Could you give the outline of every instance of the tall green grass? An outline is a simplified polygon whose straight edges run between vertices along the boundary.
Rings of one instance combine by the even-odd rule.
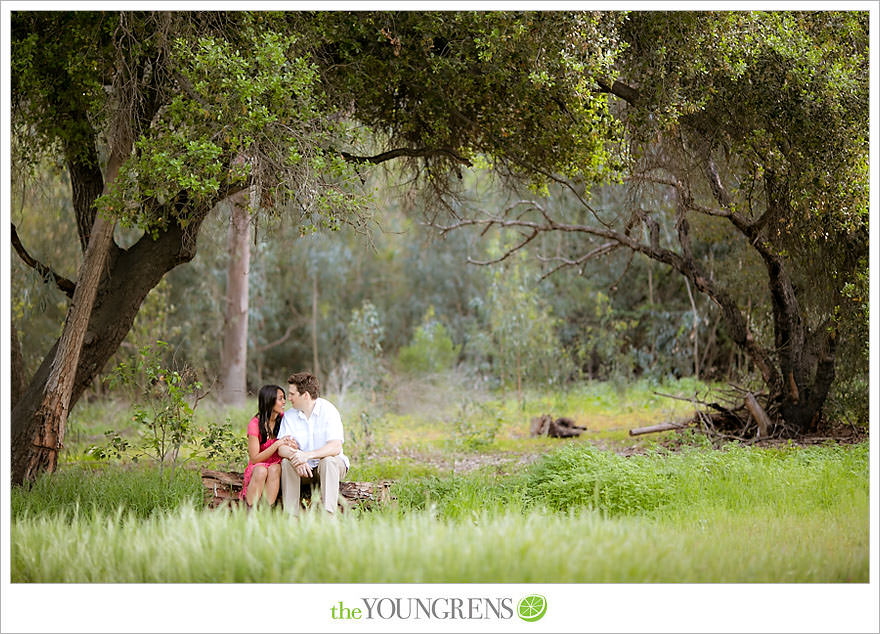
[[[801,448],[761,449],[730,445],[719,451],[703,447],[686,447],[680,452],[655,451],[627,457],[583,443],[567,445],[512,476],[497,476],[488,468],[454,477],[403,478],[392,488],[403,510],[430,509],[440,517],[459,518],[483,511],[499,513],[508,511],[541,508],[552,511],[591,510],[610,517],[643,514],[687,517],[713,510],[803,516],[821,509],[850,509],[868,514],[869,443],[847,446],[830,445]]]
[[[333,520],[315,512],[295,521],[276,511],[242,512],[201,510],[202,489],[197,470],[180,469],[173,480],[152,466],[106,465],[99,469],[68,464],[56,474],[43,476],[29,487],[11,489],[11,569],[14,582],[608,582],[864,582],[868,580],[869,498],[869,443],[768,449],[730,445],[718,451],[706,446],[687,446],[675,453],[659,448],[627,458],[581,442],[565,444],[536,463],[504,476],[495,465],[452,476],[407,458],[355,466],[349,479],[376,479],[394,474],[396,503],[371,512],[353,511]]]
[[[658,512],[674,514],[709,508],[749,512],[757,511],[802,515],[821,509],[848,507],[867,510],[869,471],[869,445],[862,443],[850,446],[836,445],[778,449],[761,449],[730,445],[719,451],[688,447],[679,452],[655,451],[626,458],[588,445],[570,445],[549,456],[530,470],[524,491],[527,506],[546,505],[555,510],[583,507],[612,515]]]
[[[296,521],[276,512],[211,512],[186,507],[140,519],[130,515],[95,515],[70,522],[49,515],[12,521],[11,577],[13,582],[283,582],[328,583],[537,582],[865,582],[868,578],[868,529],[860,513],[820,511],[809,517],[768,517],[720,512],[696,522],[629,517],[608,520],[595,513],[567,514],[534,512],[526,514],[478,515],[466,521],[438,521],[425,511],[408,515],[376,514],[331,519],[309,512]]]
[[[13,518],[20,518],[41,516],[59,518],[65,521],[98,515],[113,515],[120,511],[141,519],[157,512],[173,510],[185,504],[195,505],[201,502],[203,494],[199,472],[189,469],[178,469],[172,479],[168,470],[163,473],[151,466],[89,468],[81,466],[69,466],[56,473],[42,475],[32,484],[25,487],[11,487],[11,514]]]

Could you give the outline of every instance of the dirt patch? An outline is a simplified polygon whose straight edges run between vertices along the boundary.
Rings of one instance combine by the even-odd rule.
[[[394,449],[373,453],[362,460],[389,460],[405,458],[417,464],[432,468],[441,474],[452,474],[454,469],[454,473],[459,474],[467,473],[486,466],[491,466],[498,475],[510,475],[521,470],[538,459],[545,454],[545,450],[518,452],[462,453],[456,454],[454,461],[451,455],[446,453],[434,453],[405,448],[392,448]]]

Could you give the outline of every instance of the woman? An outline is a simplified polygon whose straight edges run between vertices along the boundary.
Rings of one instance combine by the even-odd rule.
[[[278,453],[278,449],[283,446],[294,446],[298,449],[295,439],[281,440],[277,437],[287,398],[283,389],[275,385],[266,385],[261,388],[258,395],[258,414],[250,422],[247,428],[249,463],[245,471],[243,481],[244,485],[239,497],[247,502],[248,508],[252,508],[261,497],[271,506],[276,500],[280,486],[281,464],[282,457]]]

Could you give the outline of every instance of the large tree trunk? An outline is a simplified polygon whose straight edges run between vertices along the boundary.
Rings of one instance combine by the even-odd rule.
[[[766,256],[766,260],[773,308],[775,343],[778,356],[781,381],[779,385],[774,386],[769,400],[778,404],[782,419],[794,430],[801,433],[815,430],[817,426],[835,374],[836,352],[836,327],[821,326],[813,331],[807,327],[791,281],[786,272],[784,260],[778,256]]]
[[[43,471],[54,472],[57,462],[57,454],[62,446],[77,365],[102,271],[108,255],[116,222],[99,215],[93,228],[74,294],[69,306],[68,312],[40,405],[33,417],[31,443],[21,476],[23,480],[32,481]]]
[[[147,234],[126,251],[112,245],[106,273],[101,280],[86,331],[69,400],[68,411],[72,408],[94,377],[116,351],[127,334],[142,303],[148,294],[171,269],[182,263],[190,261],[196,254],[196,237],[207,210],[191,220],[185,231],[177,225],[171,225],[154,240]],[[43,395],[59,346],[57,342],[44,359],[12,413],[11,445],[12,461],[12,482],[18,484],[23,483],[26,469],[34,449],[31,443],[36,427],[35,415],[42,401]]]
[[[245,191],[233,197],[231,216],[228,235],[228,264],[223,336],[221,355],[221,398],[226,404],[243,405],[246,395],[247,346],[249,297],[248,277],[250,254],[250,241],[248,199]]]
[[[770,403],[778,403],[781,416],[785,424],[797,433],[812,431],[817,426],[835,374],[836,350],[836,328],[821,323],[814,331],[810,329],[801,306],[784,257],[759,242],[760,236],[756,228],[746,234],[755,245],[766,266],[773,311],[774,345],[779,367],[778,382],[771,384]],[[767,214],[778,217],[793,213],[788,204],[788,193],[771,172],[764,175],[768,206]]]
[[[789,193],[772,172],[765,173],[765,189],[767,197],[767,210],[762,218],[749,222],[731,208],[731,200],[711,159],[706,159],[703,171],[715,198],[723,208],[730,210],[729,220],[745,236],[760,255],[766,267],[773,314],[775,363],[770,373],[764,373],[764,379],[770,391],[767,405],[776,405],[788,433],[802,433],[814,430],[818,423],[835,374],[837,328],[824,324],[811,331],[808,326],[784,257],[775,252],[762,234],[766,218],[783,217],[793,213],[788,203]],[[759,350],[752,340],[751,345],[741,346],[758,366],[769,361],[769,355]]]
[[[112,246],[115,221],[102,215],[96,215],[89,236],[88,243],[63,328],[39,406],[32,415],[30,444],[23,459],[16,463],[14,477],[15,481],[32,481],[43,471],[53,472],[57,464],[57,456],[62,444],[80,354],[99,285]],[[130,152],[131,142],[123,141],[114,150],[110,158],[103,189],[106,193],[115,180],[122,163]]]

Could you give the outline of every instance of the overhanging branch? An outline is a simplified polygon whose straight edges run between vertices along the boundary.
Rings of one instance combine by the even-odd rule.
[[[639,91],[619,81],[615,80],[613,83],[603,79],[598,79],[597,83],[599,87],[599,92],[608,93],[612,94],[622,99],[631,105],[637,104],[639,98]]]
[[[12,244],[16,252],[25,264],[37,271],[43,278],[47,279],[51,278],[59,289],[68,297],[72,299],[75,288],[75,283],[68,279],[63,277],[56,273],[49,267],[34,259],[26,250],[21,242],[15,225],[11,222],[11,236]]]
[[[548,258],[542,256],[538,254],[538,260],[546,263],[559,262],[559,264],[541,276],[539,281],[542,281],[563,268],[581,266],[588,261],[605,255],[621,247],[619,243],[615,241],[605,243],[576,259],[570,259],[559,256]]]
[[[684,252],[680,253],[659,246],[657,226],[650,227],[651,243],[646,244],[625,233],[602,227],[577,224],[567,224],[556,222],[538,203],[533,203],[533,207],[541,212],[544,221],[539,222],[518,217],[487,216],[479,218],[461,218],[446,226],[432,225],[444,235],[454,230],[469,227],[479,227],[484,231],[492,227],[512,229],[524,229],[530,232],[528,239],[508,249],[497,261],[503,259],[521,248],[537,234],[547,232],[563,232],[580,233],[607,240],[612,244],[605,244],[579,258],[561,262],[556,270],[569,266],[621,247],[626,248],[669,266],[690,280],[703,293],[719,306],[723,314],[733,340],[747,351],[760,370],[768,385],[777,385],[778,374],[770,362],[768,353],[755,341],[741,312],[730,295],[700,271],[691,254],[687,222],[683,215],[690,197],[679,189],[678,237]],[[642,212],[643,222],[650,218],[650,212]]]
[[[362,164],[368,163],[373,164],[377,164],[400,157],[425,158],[444,155],[471,168],[472,164],[467,158],[462,156],[450,148],[397,148],[372,156],[357,156],[344,151],[339,154],[347,161]]]

